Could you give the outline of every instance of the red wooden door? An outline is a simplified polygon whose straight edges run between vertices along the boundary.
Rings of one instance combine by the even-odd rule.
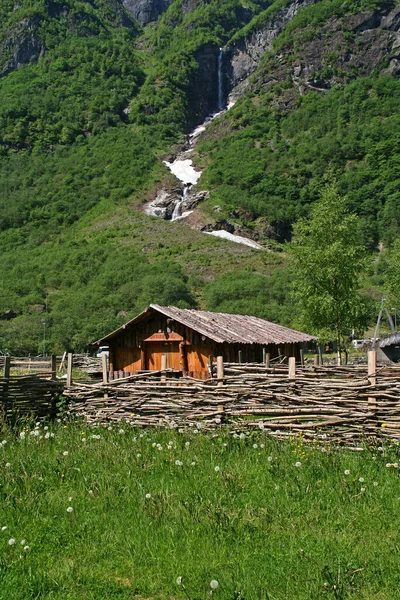
[[[180,361],[179,341],[163,342],[144,342],[145,352],[145,370],[161,370],[161,357],[164,353],[166,356],[166,364],[167,368],[181,370]]]

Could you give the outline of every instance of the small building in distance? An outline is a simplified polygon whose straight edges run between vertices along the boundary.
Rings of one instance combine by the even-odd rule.
[[[264,353],[269,353],[271,358],[295,356],[299,360],[301,347],[317,339],[313,336],[287,328],[253,316],[219,313],[151,304],[145,311],[106,336],[96,341],[93,345],[109,347],[109,362],[111,374],[119,371],[119,376],[125,376],[141,371],[161,369],[161,356],[166,354],[166,366],[195,378],[205,379],[209,377],[210,356],[214,360],[218,356],[223,356],[224,362],[239,362],[239,356],[243,363],[250,362],[262,362]]]

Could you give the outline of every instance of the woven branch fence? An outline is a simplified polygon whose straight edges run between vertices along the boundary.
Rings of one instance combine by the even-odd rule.
[[[376,356],[372,353],[368,366],[297,368],[290,359],[288,365],[271,368],[258,364],[225,364],[220,368],[216,378],[202,381],[184,377],[177,378],[173,371],[148,372],[121,379],[93,384],[76,383],[65,389],[70,414],[82,416],[90,422],[118,421],[127,420],[133,425],[178,427],[192,423],[209,430],[223,423],[230,423],[235,427],[260,428],[277,437],[286,437],[300,433],[307,438],[326,438],[351,443],[365,435],[400,439],[400,366],[376,367]]]

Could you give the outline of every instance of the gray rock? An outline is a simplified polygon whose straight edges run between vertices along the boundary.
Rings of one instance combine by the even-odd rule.
[[[160,15],[164,13],[173,1],[174,0],[122,0],[125,7],[130,13],[141,25],[145,25],[150,22],[158,19]]]

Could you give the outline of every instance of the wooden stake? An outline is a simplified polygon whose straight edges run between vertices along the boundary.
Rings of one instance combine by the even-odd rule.
[[[368,379],[371,386],[374,387],[376,386],[376,350],[369,350],[368,353]],[[376,397],[368,397],[368,405],[370,409],[375,413],[377,409],[377,402]]]
[[[161,357],[161,383],[164,384],[166,383],[166,376],[167,362],[167,358],[166,354],[162,354]]]
[[[289,380],[294,381],[296,378],[296,361],[295,357],[289,357],[289,371],[288,369],[289,376]]]
[[[6,381],[3,390],[3,395],[4,411],[5,417],[11,407],[9,405],[9,393],[8,395],[9,381],[11,364],[11,360],[10,356],[5,356],[4,361],[4,377]]]
[[[320,361],[320,357],[319,354],[315,354],[314,357],[314,366],[319,366]]]
[[[57,367],[56,362],[57,362],[57,358],[56,355],[51,355],[51,378],[52,380],[56,380]]]
[[[240,349],[238,352],[238,363],[241,364],[242,362],[242,352]]]
[[[67,358],[67,372],[66,387],[68,388],[72,386],[72,367],[73,357],[72,353],[68,353]]]
[[[108,382],[108,371],[107,356],[105,352],[102,352],[102,374],[103,384],[107,384]]]
[[[304,350],[302,349],[300,349],[300,362],[302,367],[304,367]]]
[[[224,384],[224,368],[223,357],[221,356],[217,356],[217,387],[222,387]],[[218,413],[223,413],[224,411],[224,405],[219,404],[218,407]]]
[[[270,368],[270,353],[266,353],[265,358],[265,366],[266,368]]]

